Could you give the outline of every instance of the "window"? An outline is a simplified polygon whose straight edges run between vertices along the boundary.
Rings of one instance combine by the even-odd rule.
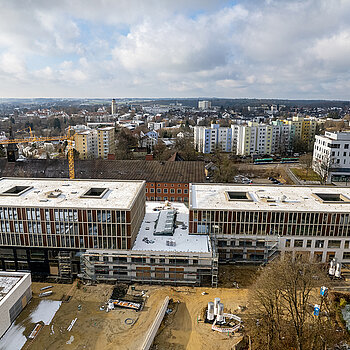
[[[344,244],[344,249],[349,249],[349,243],[350,241],[345,241]]]
[[[157,193],[161,193],[161,189],[159,188],[157,188]]]
[[[350,258],[350,252],[344,252],[343,255],[343,259],[345,260],[349,260]]]
[[[170,189],[170,193],[173,194],[175,193],[175,189]]]
[[[307,240],[307,247],[310,248],[312,244],[312,241],[311,240]]]
[[[286,239],[285,246],[286,247],[290,247],[291,243],[291,240],[290,239]]]
[[[303,240],[301,239],[299,240],[294,240],[294,247],[303,247]]]
[[[323,248],[324,246],[324,240],[316,240],[315,244],[315,248]]]
[[[341,241],[339,240],[329,240],[328,243],[328,248],[340,248]]]
[[[168,189],[166,188],[164,188],[163,191],[164,193],[168,193]]]
[[[153,188],[151,188],[150,191],[150,193],[154,193],[155,189]]]
[[[180,194],[182,193],[182,190],[181,189],[177,189],[177,193]]]
[[[344,147],[344,149],[349,149],[349,144],[345,144]]]

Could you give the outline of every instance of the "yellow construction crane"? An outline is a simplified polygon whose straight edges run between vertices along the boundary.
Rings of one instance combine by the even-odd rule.
[[[69,174],[70,179],[75,179],[74,162],[73,142],[74,140],[74,133],[71,133],[70,126],[68,129],[67,135],[60,136],[46,137],[36,137],[33,133],[30,127],[27,128],[19,131],[29,130],[30,137],[22,138],[12,138],[5,140],[0,140],[0,144],[10,144],[27,143],[45,141],[67,141],[68,154]]]

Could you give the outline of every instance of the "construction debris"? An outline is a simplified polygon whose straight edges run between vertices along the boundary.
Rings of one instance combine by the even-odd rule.
[[[47,286],[40,289],[41,291],[52,288],[54,286],[51,285],[49,286]]]
[[[75,320],[74,318],[69,326],[68,325],[67,331],[70,332],[74,325],[77,320],[77,318],[75,318]]]

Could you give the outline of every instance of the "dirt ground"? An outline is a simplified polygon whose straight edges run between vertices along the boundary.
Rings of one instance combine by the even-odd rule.
[[[78,290],[75,285],[53,284],[53,294],[47,298],[53,300],[61,300],[63,295],[72,294],[71,300],[62,304],[49,326],[44,326],[33,341],[27,341],[23,349],[39,350],[48,349],[68,349],[79,350],[84,349],[107,350],[111,349],[131,350],[138,349],[143,342],[146,332],[149,328],[164,299],[166,294],[157,292],[157,287],[151,286],[144,286],[140,288],[149,290],[148,297],[144,309],[140,312],[119,308],[107,313],[100,310],[100,306],[104,305],[111,294],[113,288],[111,285],[101,284],[94,286],[83,286]],[[28,337],[35,325],[27,321],[29,314],[33,311],[40,301],[38,295],[41,288],[48,285],[47,283],[32,283],[33,298],[29,305],[25,308],[16,321],[25,327],[24,334]],[[77,320],[70,332],[66,329],[75,317]],[[134,319],[134,325],[128,325],[124,322],[126,318]],[[78,310],[78,305],[81,305],[81,310]]]
[[[221,268],[221,283],[220,288],[215,289],[203,287],[184,287],[135,285],[138,295],[141,290],[145,290],[147,295],[145,305],[141,312],[119,308],[108,312],[99,310],[101,306],[105,304],[112,292],[113,285],[101,284],[93,286],[82,285],[78,288],[77,283],[69,284],[51,284],[53,293],[48,299],[60,301],[67,295],[73,296],[69,302],[62,302],[50,325],[43,326],[35,340],[28,340],[22,349],[39,350],[71,349],[76,350],[90,349],[99,350],[130,350],[139,349],[154,319],[166,296],[173,300],[168,307],[174,310],[165,317],[155,339],[152,349],[163,350],[169,350],[202,349],[209,350],[218,348],[218,342],[220,349],[230,349],[242,339],[239,334],[232,336],[212,331],[210,325],[201,321],[208,302],[213,301],[215,297],[220,297],[225,307],[225,312],[230,312],[238,315],[242,315],[238,307],[246,305],[248,292],[249,281],[253,281],[257,270],[257,266],[246,266],[242,267],[229,265]],[[48,283],[32,283],[33,297],[31,301],[18,317],[15,323],[25,328],[24,334],[27,338],[36,325],[30,321],[30,316],[42,299],[38,296],[42,287],[49,285]],[[71,331],[66,330],[74,318],[78,318]],[[130,318],[134,321],[133,325],[125,324],[125,318]],[[233,282],[238,282],[239,289],[231,287]]]
[[[241,306],[245,306],[247,302],[247,289],[226,289],[220,288],[216,289],[206,288],[173,288],[164,289],[161,293],[167,293],[174,301],[174,309],[170,314],[165,316],[164,320],[156,336],[152,349],[155,350],[193,350],[230,349],[242,339],[241,335],[230,336],[216,332],[211,330],[211,325],[201,321],[201,317],[209,301],[214,301],[214,297],[220,297],[225,306],[225,312],[231,312],[237,315],[242,315],[237,307]],[[201,295],[202,291],[209,294]]]
[[[258,265],[241,265],[224,264],[220,265],[218,278],[219,282],[219,287],[224,288],[234,288],[238,286],[240,288],[246,288],[250,287],[255,280],[255,278],[259,272],[260,266]]]

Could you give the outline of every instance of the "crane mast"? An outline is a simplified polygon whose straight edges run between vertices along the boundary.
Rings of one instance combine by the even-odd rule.
[[[20,131],[29,130],[30,137],[22,138],[12,138],[5,140],[0,140],[0,144],[10,144],[29,143],[33,142],[52,141],[67,141],[67,150],[69,170],[69,179],[75,179],[74,160],[73,142],[74,140],[74,132],[71,136],[71,130],[69,126],[68,130],[67,135],[60,136],[46,137],[36,137],[33,133],[30,127],[26,128],[28,129],[20,130]]]

